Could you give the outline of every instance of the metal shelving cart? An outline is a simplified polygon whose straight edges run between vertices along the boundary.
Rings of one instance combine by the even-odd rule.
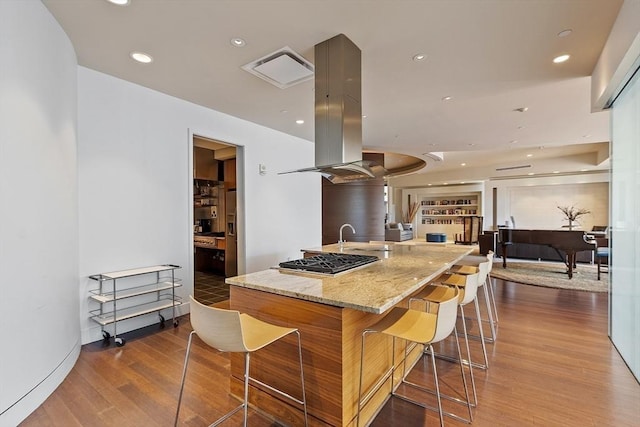
[[[108,343],[112,335],[104,328],[108,325],[113,325],[113,338],[117,346],[125,345],[125,340],[117,335],[117,322],[124,320],[152,313],[158,313],[160,320],[160,326],[164,327],[165,318],[162,314],[162,310],[171,309],[172,322],[175,328],[179,325],[176,316],[176,307],[182,304],[181,298],[175,294],[176,288],[182,286],[181,280],[175,278],[175,270],[182,267],[175,265],[168,264],[97,274],[89,277],[99,283],[98,289],[90,290],[90,298],[101,305],[98,309],[90,311],[91,319],[100,325],[104,341]],[[124,304],[124,299],[143,296],[150,295],[144,302],[133,305]],[[127,287],[121,286],[122,280],[135,278],[133,277],[142,277]],[[121,301],[125,307],[118,307]],[[149,275],[148,280],[141,276]]]

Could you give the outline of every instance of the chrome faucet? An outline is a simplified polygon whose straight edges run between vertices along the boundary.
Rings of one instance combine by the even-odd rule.
[[[355,234],[356,232],[354,228],[351,224],[346,223],[342,225],[339,230],[339,242],[338,240],[339,245],[343,245],[345,242],[343,239],[343,229],[346,227],[350,227],[353,233]]]

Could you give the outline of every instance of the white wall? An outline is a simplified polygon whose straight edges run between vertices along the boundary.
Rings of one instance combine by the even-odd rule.
[[[45,400],[71,369],[80,351],[77,280],[78,262],[78,237],[76,143],[76,79],[77,63],[73,47],[63,31],[40,1],[0,1],[0,277],[0,312],[2,316],[2,341],[0,353],[0,426],[14,426]]]
[[[507,189],[506,199],[507,211],[505,217],[514,217],[516,228],[531,229],[561,229],[569,226],[569,222],[559,207],[571,207],[588,210],[590,213],[581,216],[571,224],[574,229],[591,230],[594,225],[608,226],[609,186],[607,182],[595,183],[546,185],[540,185],[533,187],[512,187]]]
[[[164,263],[174,263],[184,267],[177,272],[185,285],[180,292],[185,299],[193,292],[191,208],[192,174],[190,166],[190,135],[195,134],[243,147],[244,173],[239,180],[238,209],[244,213],[245,222],[238,227],[246,258],[238,264],[250,272],[267,268],[289,258],[300,257],[300,248],[321,245],[321,199],[320,176],[316,174],[277,175],[277,172],[313,165],[314,145],[309,142],[172,97],[80,66],[78,76],[78,131],[80,239],[80,283],[82,343],[100,339],[100,329],[86,318],[88,310],[95,307],[87,302],[87,289],[93,285],[87,276],[101,272]],[[155,318],[144,317],[121,325],[123,331],[155,322]],[[258,164],[266,164],[268,175],[258,175]]]
[[[640,0],[625,0],[620,10],[596,65],[593,71],[591,81],[591,103],[592,111],[599,111],[610,106],[614,99],[620,92],[633,73],[640,64]]]
[[[608,212],[607,208],[609,197],[608,190],[609,172],[602,172],[580,175],[554,176],[531,178],[496,180],[485,181],[484,223],[487,230],[493,223],[493,189],[497,188],[497,213],[496,224],[503,225],[513,215],[516,223],[516,228],[527,228],[558,229],[565,225],[562,214],[556,206],[573,206],[589,209],[592,213],[581,218],[580,222],[584,230],[590,230],[593,225],[608,225]]]

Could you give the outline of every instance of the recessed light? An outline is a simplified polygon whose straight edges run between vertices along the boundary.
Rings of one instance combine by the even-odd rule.
[[[461,182],[460,183],[460,184],[464,184],[467,183],[463,181]]]
[[[288,113],[288,110],[284,109],[283,109],[279,111],[283,114]]]
[[[523,113],[528,111],[528,107],[520,107],[513,110],[514,111]]]
[[[367,115],[362,115],[362,118],[367,118]]]
[[[581,172],[586,172],[589,170],[587,169],[581,169]]]
[[[510,144],[514,144],[518,143],[518,140],[512,140],[511,139]]]
[[[444,182],[443,185],[448,185],[448,182]]]
[[[525,128],[526,127],[521,125],[516,128],[519,130],[521,130]]]
[[[116,5],[123,6],[127,5],[131,2],[128,0],[106,0],[109,2]]]
[[[587,134],[583,135],[584,138],[588,138],[591,137],[591,134]]]
[[[556,171],[558,170],[552,172],[555,174],[561,173],[559,172],[561,171]]]
[[[417,62],[422,61],[425,59],[426,59],[426,55],[421,53],[419,54],[414,55],[412,59]]]
[[[132,52],[130,55],[132,59],[133,59],[138,62],[146,64],[149,63],[153,62],[153,58],[149,55],[145,53],[141,52]]]
[[[526,157],[531,158],[529,157],[533,157],[533,154],[527,154]]]
[[[533,174],[535,173],[531,172],[527,174],[530,176],[535,175]]]
[[[557,34],[558,37],[565,37],[571,34],[572,33],[572,29],[565,29]]]
[[[299,124],[303,124],[305,123],[304,120],[299,119],[295,121],[297,122],[295,123]]]
[[[466,145],[470,146],[472,146],[470,147],[477,145],[474,143],[469,143]]]
[[[230,44],[235,47],[242,47],[246,45],[246,43],[244,39],[236,37],[237,38],[233,38],[230,40]]]
[[[450,96],[446,96],[441,99],[444,101],[448,101],[452,99],[452,97]]]
[[[564,54],[554,58],[553,61],[555,63],[562,63],[566,61],[570,58],[570,55],[568,54]]]
[[[431,186],[433,185],[429,183],[429,184],[426,185]]]
[[[461,163],[461,166],[464,166],[462,167],[466,166],[466,163]]]

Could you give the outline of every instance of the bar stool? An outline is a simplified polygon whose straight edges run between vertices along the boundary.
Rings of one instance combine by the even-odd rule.
[[[471,256],[463,258],[459,263],[451,267],[449,272],[455,274],[472,274],[477,272],[481,273],[481,281],[478,287],[483,289],[484,297],[488,319],[479,321],[489,323],[491,335],[483,338],[486,342],[493,343],[497,337],[496,329],[497,321],[497,309],[495,303],[492,281],[490,277],[490,273],[493,263],[493,253],[491,252],[485,257]],[[483,263],[487,263],[486,271],[479,272],[479,265]],[[479,336],[469,335],[475,339]],[[496,317],[494,319],[494,312]]]
[[[463,329],[463,333],[468,360],[462,359],[462,363],[469,367],[473,394],[473,406],[477,406],[477,396],[473,371],[474,366],[484,369],[488,368],[488,359],[483,340],[482,345],[484,360],[484,365],[479,364],[472,362],[472,358],[469,343],[464,307],[474,301],[476,314],[478,319],[480,318],[479,306],[477,299],[477,292],[480,275],[476,273],[468,275],[445,275],[441,276],[441,284],[449,286],[453,286],[459,290],[459,306]],[[429,303],[440,303],[446,296],[441,290],[443,286],[427,286],[421,293],[409,300],[410,307],[413,302],[422,301],[427,303],[427,311]],[[458,358],[438,353],[433,353],[436,357],[454,362],[459,362]],[[448,397],[448,399],[460,402],[460,399]]]
[[[443,293],[442,301],[438,305],[437,314],[424,311],[395,307],[377,323],[365,329],[362,334],[362,341],[359,388],[356,426],[359,426],[361,410],[386,381],[391,377],[391,395],[424,408],[438,411],[440,419],[440,426],[444,425],[442,405],[435,358],[432,356],[432,365],[434,373],[435,393],[437,401],[437,409],[432,407],[423,402],[419,402],[403,395],[398,394],[393,379],[396,368],[395,361],[395,342],[397,337],[406,341],[403,364],[403,374],[401,383],[425,392],[433,393],[433,391],[415,383],[407,381],[406,362],[408,354],[409,343],[415,343],[424,346],[422,356],[428,355],[427,348],[433,354],[432,344],[445,339],[455,331],[459,293],[458,289],[447,287],[440,287]],[[392,337],[392,361],[391,366],[364,397],[362,388],[365,354],[365,339],[367,334],[381,333]],[[468,404],[469,421],[454,414],[445,414],[469,423],[472,417],[467,385],[461,361],[460,366],[466,396]],[[462,360],[458,338],[454,332],[459,359]]]
[[[190,334],[186,351],[177,409],[174,424],[177,426],[192,341],[194,333],[209,346],[224,352],[245,353],[244,392],[244,398],[242,404],[215,421],[211,426],[216,426],[224,421],[240,410],[244,408],[244,426],[247,427],[248,409],[248,386],[250,380],[295,402],[303,407],[305,424],[308,425],[307,407],[305,393],[300,334],[297,329],[277,326],[261,321],[246,314],[233,310],[226,310],[203,305],[190,296],[191,307],[190,318],[193,330]],[[250,377],[250,354],[292,333],[297,334],[300,369],[300,378],[302,389],[302,396],[301,400],[256,379]]]

